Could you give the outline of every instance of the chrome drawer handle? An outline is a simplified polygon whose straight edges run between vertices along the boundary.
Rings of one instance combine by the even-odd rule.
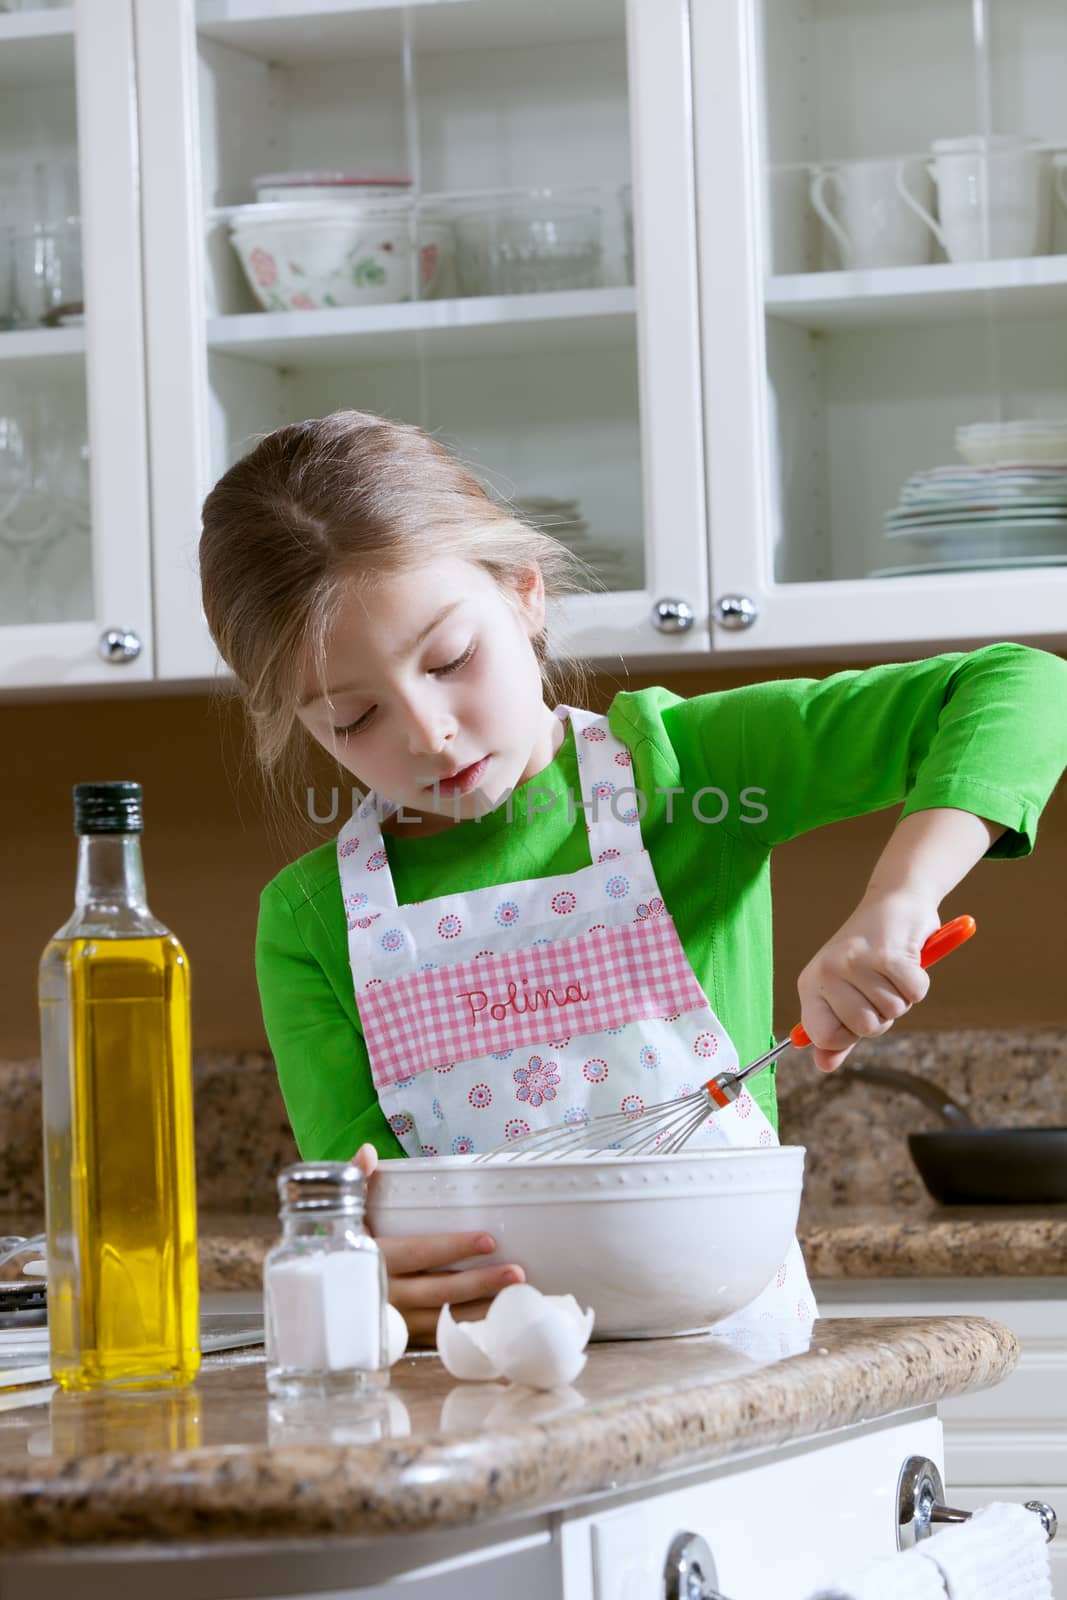
[[[943,1503],[944,1487],[939,1470],[929,1458],[914,1456],[905,1460],[898,1482],[898,1549],[907,1549],[931,1535],[936,1525],[963,1522],[970,1519],[972,1513],[952,1508]],[[1037,1501],[1027,1501],[1024,1506],[1039,1517],[1049,1543],[1056,1535],[1059,1521],[1052,1507]]]
[[[663,1578],[663,1600],[728,1600],[718,1591],[715,1563],[707,1543],[700,1535],[686,1531],[678,1534],[672,1542],[665,1563]]]

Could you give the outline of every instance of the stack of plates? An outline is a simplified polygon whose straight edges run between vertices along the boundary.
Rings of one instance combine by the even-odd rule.
[[[904,571],[958,570],[1067,563],[1067,465],[1007,463],[995,466],[943,466],[912,475],[903,486],[897,505],[885,515],[884,528],[887,539],[911,541],[923,558],[903,568],[882,569],[871,576],[901,575]]]
[[[525,495],[514,498],[513,505],[521,519],[546,532],[573,551],[596,575],[608,590],[618,591],[643,587],[643,578],[639,556],[619,543],[613,544],[593,538],[589,522],[581,515],[578,500],[541,495]]]

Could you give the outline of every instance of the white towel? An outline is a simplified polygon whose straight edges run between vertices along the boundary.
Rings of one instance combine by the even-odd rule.
[[[967,1523],[944,1526],[935,1534],[915,1548],[941,1573],[949,1600],[1052,1600],[1051,1572],[1046,1537],[1040,1518],[1020,1504],[995,1502],[976,1511]]]
[[[836,1580],[808,1600],[1053,1600],[1048,1549],[1040,1518],[1020,1504],[994,1503],[977,1511],[966,1523],[940,1526],[936,1533],[904,1553],[877,1561],[851,1578]]]
[[[938,1568],[922,1557],[917,1547],[904,1553],[881,1559],[851,1577],[840,1579],[811,1596],[808,1600],[946,1600],[946,1591]]]

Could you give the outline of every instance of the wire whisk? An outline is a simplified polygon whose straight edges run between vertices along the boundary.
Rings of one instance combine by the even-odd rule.
[[[559,1124],[518,1136],[476,1158],[476,1164],[499,1158],[537,1160],[575,1154],[670,1154],[679,1151],[715,1111],[726,1107],[739,1097],[747,1080],[765,1069],[790,1047],[801,1049],[812,1043],[805,1029],[798,1022],[786,1038],[738,1072],[721,1071],[696,1090],[672,1100],[659,1102],[634,1112],[621,1111],[595,1117],[585,1124]],[[975,918],[963,914],[938,928],[925,942],[920,953],[920,964],[927,969],[968,939],[976,932]]]

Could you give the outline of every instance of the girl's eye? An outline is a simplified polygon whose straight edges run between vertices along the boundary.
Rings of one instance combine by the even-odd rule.
[[[473,656],[476,646],[473,639],[461,655],[451,662],[439,668],[431,669],[434,676],[446,676],[459,670],[469,662]]]
[[[476,649],[476,643],[473,639],[466,649],[454,660],[438,668],[430,669],[431,676],[447,676],[458,671],[472,659]],[[344,737],[360,732],[368,725],[375,708],[371,708],[356,720],[344,726],[333,726],[332,731],[336,737]]]
[[[372,711],[368,711],[352,723],[340,727],[335,726],[331,729],[335,736],[342,737],[360,731],[365,727],[372,715]]]

